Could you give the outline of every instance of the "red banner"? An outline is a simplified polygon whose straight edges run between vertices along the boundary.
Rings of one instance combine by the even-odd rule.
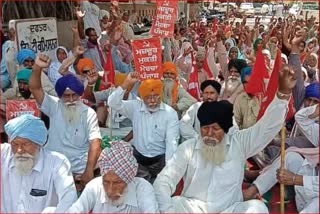
[[[156,16],[154,20],[151,28],[150,33],[153,36],[158,36],[162,38],[167,37],[173,37],[174,33],[174,27],[177,14],[177,9],[178,1],[176,0],[168,0],[160,1],[161,0],[157,1],[157,5]]]
[[[140,80],[151,79],[160,79],[161,77],[162,54],[160,39],[161,38],[148,38],[150,39],[135,40],[132,42],[133,56],[134,56],[135,70],[140,73]]]
[[[31,114],[35,116],[40,117],[40,111],[38,108],[35,100],[7,100],[6,103],[6,120],[9,121],[9,120],[20,116],[24,114]]]

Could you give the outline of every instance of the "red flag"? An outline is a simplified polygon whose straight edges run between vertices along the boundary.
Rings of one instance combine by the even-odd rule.
[[[212,33],[215,33],[217,30],[217,18],[214,17],[213,19],[212,26]]]
[[[209,79],[212,79],[213,77],[213,73],[210,68],[208,64],[208,50],[206,50],[205,59],[203,63],[203,68],[206,72]]]
[[[264,97],[265,92],[266,92],[264,80],[265,78],[269,78],[269,76],[267,68],[265,63],[265,59],[263,54],[262,53],[262,46],[259,46],[257,51],[256,60],[254,64],[251,76],[249,82],[246,84],[245,89],[248,94],[251,94],[255,96],[260,96]]]
[[[281,52],[278,48],[276,58],[274,65],[273,71],[271,75],[270,80],[268,84],[267,91],[262,103],[260,109],[257,119],[257,121],[263,116],[267,108],[274,98],[276,93],[278,89],[278,84],[279,72],[282,66]],[[289,102],[289,112],[288,112],[286,120],[288,120],[292,118],[294,114],[293,107],[293,99],[291,98]]]
[[[105,70],[103,78],[104,82],[109,83],[110,83],[114,84],[115,72],[113,65],[112,58],[111,50],[106,53],[107,57],[107,60],[104,66],[104,72]]]
[[[192,96],[199,101],[200,101],[199,83],[198,80],[198,71],[197,66],[193,63],[195,62],[194,59],[193,53],[191,53],[192,61],[192,70],[190,74],[187,88],[187,92]]]

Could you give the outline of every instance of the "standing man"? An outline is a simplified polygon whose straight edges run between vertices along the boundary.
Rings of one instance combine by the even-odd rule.
[[[84,1],[80,1],[80,4],[81,10],[85,12],[84,23],[84,29],[90,28],[94,28],[97,34],[100,35],[101,33],[100,23],[99,20],[100,12],[100,8],[95,4],[93,3],[96,1],[92,0],[86,1],[86,0]]]
[[[236,213],[267,213],[268,209],[262,201],[254,200],[243,202],[242,185],[244,174],[243,166],[248,158],[256,154],[264,148],[279,132],[283,125],[288,107],[288,100],[290,99],[292,90],[296,83],[296,77],[293,69],[285,65],[280,71],[279,76],[279,88],[276,96],[259,122],[249,129],[242,130],[228,131],[232,126],[232,118],[233,112],[232,105],[224,101],[203,103],[198,112],[198,118],[200,122],[201,130],[201,135],[196,139],[191,139],[180,145],[175,154],[158,176],[154,184],[155,191],[159,206],[160,212],[205,213],[235,212]],[[184,180],[184,187],[181,195],[172,197],[176,186],[182,177]]]
[[[89,58],[94,62],[95,66],[95,68],[99,71],[104,71],[104,67],[106,60],[106,55],[98,40],[99,35],[96,30],[95,28],[91,27],[85,28],[84,19],[85,13],[81,12],[82,11],[77,11],[76,13],[78,21],[78,30],[79,36],[81,40],[81,44],[85,49],[85,51],[83,55],[85,58]],[[99,21],[97,21],[98,26],[99,25]]]
[[[96,113],[82,102],[80,98],[84,91],[84,87],[80,80],[76,78],[73,74],[69,74],[62,77],[57,81],[55,88],[59,98],[51,96],[44,92],[41,86],[40,76],[43,69],[48,67],[50,63],[50,60],[48,56],[40,54],[36,59],[30,79],[29,87],[40,108],[40,110],[50,117],[50,125],[48,142],[46,146],[48,150],[60,152],[66,156],[71,163],[71,169],[73,174],[80,175],[79,181],[80,180],[83,188],[94,176],[94,172],[98,158],[100,154],[101,150],[100,146],[101,142],[101,136]]]
[[[133,124],[133,143],[134,151],[133,153],[139,164],[138,177],[142,177],[153,183],[157,175],[171,158],[176,150],[179,137],[179,127],[178,116],[174,109],[167,105],[161,102],[163,86],[161,80],[150,79],[141,82],[138,90],[141,100],[123,100],[123,97],[127,89],[135,84],[139,79],[139,73],[135,72],[129,74],[121,86],[116,89],[111,95],[108,100],[108,106],[131,120]]]
[[[32,115],[26,114],[9,121],[5,126],[5,130],[10,139],[9,144],[5,143],[1,145],[1,195],[1,213],[40,213],[47,207],[56,207],[55,212],[64,212],[75,202],[77,198],[75,186],[70,169],[70,163],[66,157],[59,153],[45,150],[43,147],[47,140],[47,130],[43,122],[38,118]]]

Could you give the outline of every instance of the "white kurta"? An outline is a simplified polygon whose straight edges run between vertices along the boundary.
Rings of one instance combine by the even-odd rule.
[[[179,124],[180,126],[180,133],[183,139],[187,140],[193,138],[197,138],[200,132],[200,123],[197,117],[197,114],[199,109],[203,102],[198,102],[194,104],[186,111],[186,112],[181,119]]]
[[[65,156],[55,152],[50,152],[40,148],[38,163],[34,166],[31,174],[27,176],[21,176],[15,173],[15,169],[13,155],[10,144],[4,143],[6,144],[1,144],[1,186],[1,213],[13,213],[17,212],[24,213],[40,213],[47,207],[52,206],[56,206],[56,212],[64,212],[76,201],[77,197],[75,185],[70,169],[70,163]],[[31,194],[32,190],[35,191],[40,190],[47,192],[41,196],[32,196]]]
[[[91,141],[95,139],[101,139],[100,130],[98,124],[97,116],[93,109],[83,104],[82,103],[81,109],[80,122],[75,125],[66,124],[63,112],[63,105],[62,101],[58,98],[45,94],[45,96],[42,104],[40,110],[50,117],[50,123],[49,136],[48,141],[46,145],[46,149],[53,151],[59,152],[63,154],[67,157],[71,164],[71,169],[73,173],[83,173],[86,167],[88,153]]]
[[[219,212],[226,211],[231,212],[235,211],[237,206],[243,202],[242,190],[241,187],[244,175],[244,166],[247,158],[251,157],[263,149],[277,134],[280,130],[284,121],[288,102],[285,100],[281,100],[276,97],[275,98],[266,111],[266,112],[259,122],[249,129],[233,131],[234,129],[225,135],[224,139],[226,146],[226,161],[219,167],[207,164],[201,157],[200,146],[201,141],[193,139],[187,141],[180,145],[173,157],[158,176],[154,184],[156,196],[159,203],[159,208],[161,212],[181,212],[181,210],[175,206],[174,198],[171,197],[180,179],[184,178],[184,187],[181,197],[190,202],[188,207],[185,209],[193,212]]]
[[[120,206],[113,206],[108,202],[108,198],[103,187],[102,182],[102,177],[98,177],[89,182],[86,186],[79,199],[72,206],[67,212],[76,213],[141,213],[158,213],[158,204],[156,200],[153,188],[151,184],[142,178],[135,178],[132,182],[128,184],[128,192],[124,200],[124,204]]]
[[[296,196],[296,203],[298,211],[306,211],[316,213],[319,211],[319,183],[318,168],[312,167],[309,162],[305,159],[299,154],[294,152],[288,152],[285,156],[285,168],[292,172],[296,174],[303,175],[303,186],[295,186]],[[315,119],[310,119],[307,117],[315,111],[316,106],[301,109],[295,116],[296,121],[299,127],[306,137],[318,148],[319,142],[319,124],[315,123]],[[280,166],[280,158],[277,158],[264,173],[261,174],[254,182],[254,183],[258,189],[260,194],[264,194],[278,182],[276,176],[276,171]]]

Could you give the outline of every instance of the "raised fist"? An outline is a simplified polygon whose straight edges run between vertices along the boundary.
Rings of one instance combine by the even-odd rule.
[[[50,64],[51,60],[49,56],[43,54],[39,54],[36,58],[35,60],[35,64],[42,68],[48,68]]]

